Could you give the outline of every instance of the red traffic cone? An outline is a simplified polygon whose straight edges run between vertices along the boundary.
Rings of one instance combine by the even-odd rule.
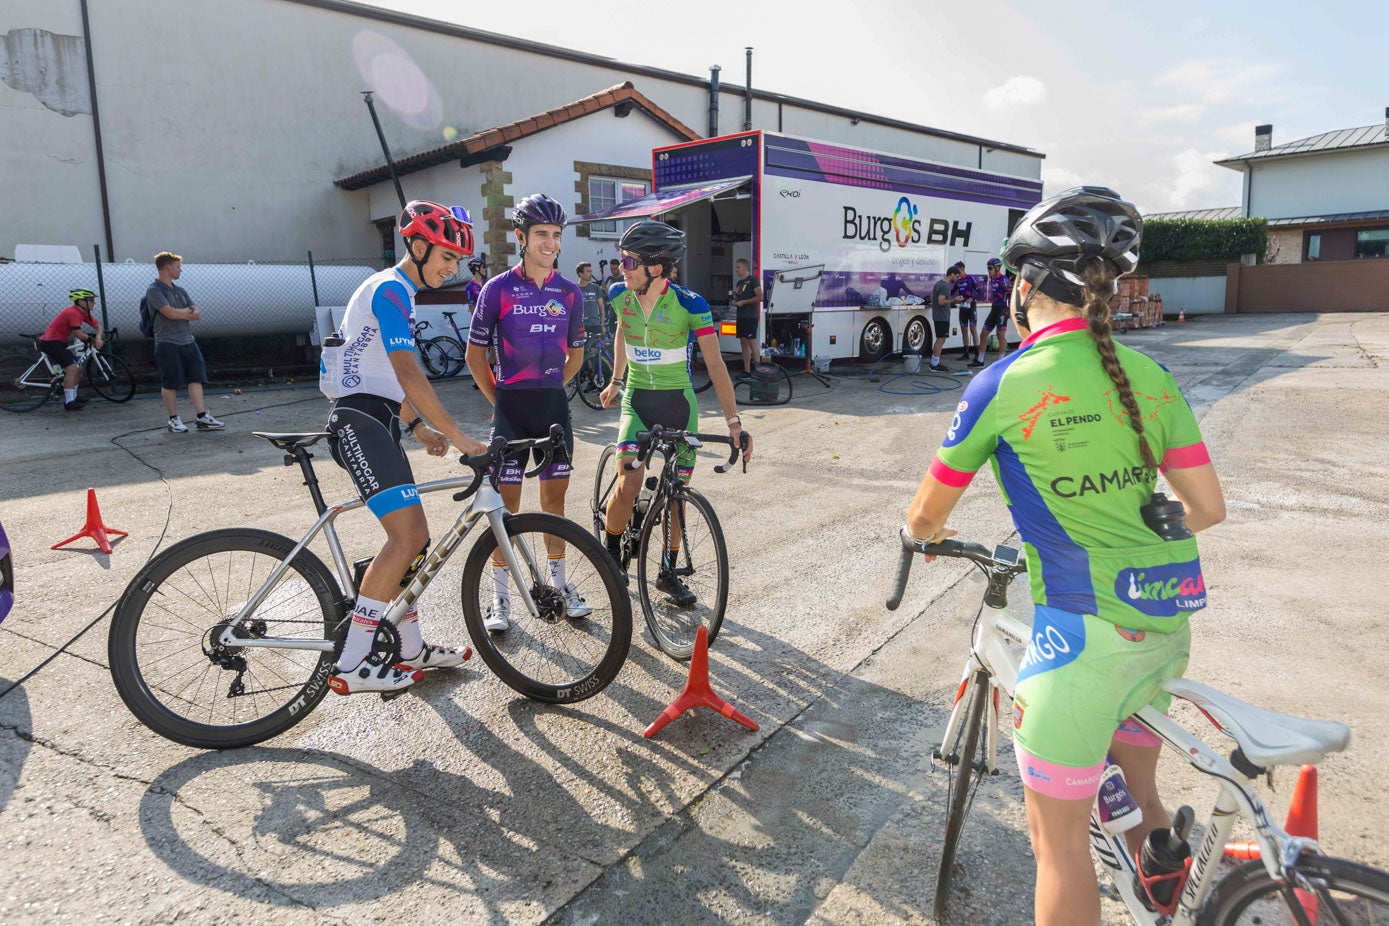
[[[54,545],[50,549],[57,549],[85,537],[94,539],[102,552],[108,554],[112,553],[112,546],[107,534],[128,536],[128,532],[106,526],[102,521],[94,489],[89,488],[87,495],[87,508],[86,521],[82,529],[76,534]]]
[[[1177,321],[1180,322],[1184,322],[1185,320],[1184,312],[1184,308],[1179,309],[1179,315]]]
[[[643,737],[650,738],[687,710],[702,706],[709,708],[753,731],[759,730],[758,724],[739,712],[730,704],[717,696],[711,688],[708,673],[708,657],[707,628],[702,625],[698,629],[687,681],[683,691],[643,733]]]

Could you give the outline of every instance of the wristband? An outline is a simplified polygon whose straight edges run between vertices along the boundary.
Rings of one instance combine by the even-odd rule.
[[[405,427],[404,432],[408,434],[412,433],[415,428],[423,422],[423,418],[418,416]]]
[[[726,423],[731,426],[735,423],[741,425],[741,419],[739,415],[736,415],[726,418]]]

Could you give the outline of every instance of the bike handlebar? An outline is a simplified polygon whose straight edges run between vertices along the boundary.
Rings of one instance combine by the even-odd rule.
[[[668,429],[661,425],[657,425],[648,431],[641,431],[637,433],[638,449],[636,458],[623,464],[625,470],[632,471],[644,466],[653,448],[660,444],[678,445],[682,443],[697,449],[707,443],[720,443],[728,445],[732,450],[727,461],[714,467],[716,472],[722,474],[727,473],[738,461],[741,454],[747,449],[749,438],[746,432],[742,432],[737,447],[729,436]],[[743,460],[743,471],[746,472],[746,461]]]
[[[1008,562],[997,558],[992,551],[978,543],[948,539],[933,544],[914,539],[903,525],[899,533],[902,550],[892,590],[886,604],[888,610],[896,610],[904,594],[913,559],[918,554],[967,559],[989,569],[1002,569],[1016,575],[1026,570],[1024,561]]]
[[[539,449],[542,453],[542,458],[535,468],[524,473],[524,478],[532,478],[550,465],[555,451],[565,446],[563,428],[558,424],[552,424],[549,434],[546,438],[507,440],[500,436],[494,437],[483,454],[460,456],[459,462],[474,471],[474,481],[469,487],[453,496],[454,501],[464,501],[480,489],[483,479],[508,456],[515,452]]]

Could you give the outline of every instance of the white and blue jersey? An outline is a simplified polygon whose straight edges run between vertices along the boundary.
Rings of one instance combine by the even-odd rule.
[[[345,342],[341,347],[324,347],[320,363],[320,388],[330,399],[359,394],[379,396],[398,403],[405,397],[388,355],[397,351],[414,351],[414,299],[417,288],[396,266],[374,274],[361,284],[349,300],[348,307],[338,331]]]

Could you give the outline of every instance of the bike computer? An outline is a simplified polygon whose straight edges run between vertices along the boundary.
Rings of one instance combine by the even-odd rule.
[[[1019,550],[1003,545],[996,545],[993,554],[993,558],[997,561],[1010,566],[1017,565],[1021,558],[1021,554]]]

